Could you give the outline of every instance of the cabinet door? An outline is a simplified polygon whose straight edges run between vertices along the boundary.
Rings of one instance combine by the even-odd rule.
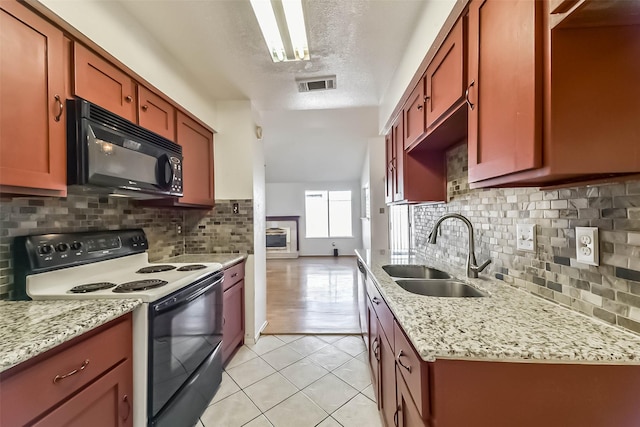
[[[243,279],[230,288],[224,291],[223,302],[223,331],[222,352],[223,364],[227,361],[228,357],[232,354],[236,347],[242,342],[244,333],[244,281]]]
[[[380,359],[379,363],[380,367],[379,387],[380,391],[379,398],[379,405],[382,411],[383,418],[387,426],[394,426],[394,415],[396,411],[396,372],[394,354],[379,324],[377,325],[380,329],[379,333],[380,347]]]
[[[399,115],[392,128],[393,144],[393,148],[395,156],[394,171],[393,177],[394,181],[394,190],[393,201],[401,201],[405,199],[404,194],[405,179],[404,162],[405,154],[403,142],[404,129],[403,122],[403,116]]]
[[[385,202],[389,203],[393,202],[394,186],[394,165],[395,153],[393,149],[393,129],[385,136],[386,168],[386,183]]]
[[[136,122],[135,83],[127,74],[93,53],[77,42],[74,45],[74,73],[73,90],[74,94],[98,105],[132,122]]]
[[[138,124],[172,141],[176,140],[175,126],[176,124],[176,109],[167,101],[153,92],[142,86],[138,86]]]
[[[469,16],[469,56],[468,97],[470,104],[468,120],[469,181],[474,182],[541,166],[542,97],[541,34],[541,2],[525,0],[502,1],[498,0],[475,0],[470,3]]]
[[[428,67],[426,73],[426,127],[430,128],[435,124],[448,112],[452,110],[455,106],[459,106],[463,98],[465,90],[465,79],[464,22],[464,17],[461,17],[449,34]]]
[[[371,371],[372,384],[379,410],[380,408],[379,371],[380,338],[378,332],[378,322],[370,300],[367,297],[367,316],[369,348],[368,355],[369,363]]]
[[[66,196],[66,149],[65,116],[63,111],[64,93],[63,33],[16,2],[2,2],[0,9],[0,188],[15,193],[38,194],[38,189],[46,190],[41,194]]]
[[[400,427],[424,427],[425,423],[422,419],[420,414],[414,403],[410,392],[400,373],[397,373],[397,413],[395,416],[397,421],[394,425]]]
[[[213,134],[195,121],[178,110],[177,117],[177,143],[183,147],[183,196],[179,203],[212,207],[214,203],[213,147]]]
[[[132,369],[131,358],[126,360],[60,406],[55,409],[48,415],[35,424],[34,427],[56,427],[60,426],[75,427],[129,427],[133,426],[132,377]]]
[[[422,77],[408,99],[404,109],[405,133],[404,137],[401,143],[403,150],[409,148],[415,143],[419,141],[424,135],[426,130],[425,121],[425,83]]]

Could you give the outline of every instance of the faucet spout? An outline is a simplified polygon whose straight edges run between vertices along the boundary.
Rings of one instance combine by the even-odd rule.
[[[467,277],[472,278],[477,278],[479,273],[487,267],[491,261],[490,258],[478,266],[475,255],[475,249],[473,225],[471,223],[464,215],[454,213],[444,215],[437,220],[431,232],[428,237],[429,244],[435,244],[436,242],[438,229],[443,221],[450,218],[455,218],[460,220],[467,226],[469,239],[468,242],[468,254],[466,266],[467,273]]]

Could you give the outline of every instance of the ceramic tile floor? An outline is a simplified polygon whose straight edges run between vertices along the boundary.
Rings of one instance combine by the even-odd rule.
[[[201,423],[196,427],[265,427],[269,426],[278,427],[381,427],[369,374],[364,344],[360,336],[348,335],[263,335],[256,344],[242,346],[226,366],[220,388],[201,418]]]

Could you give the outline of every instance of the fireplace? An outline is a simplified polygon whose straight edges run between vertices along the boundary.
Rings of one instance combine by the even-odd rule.
[[[266,217],[266,241],[267,259],[272,258],[298,258],[298,247],[299,243],[298,238],[298,216],[282,216],[278,217]]]

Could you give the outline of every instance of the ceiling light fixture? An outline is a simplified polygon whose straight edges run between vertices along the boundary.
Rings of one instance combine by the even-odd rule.
[[[303,10],[301,0],[249,0],[252,6],[273,61],[277,62],[301,60],[309,60],[309,54]]]

